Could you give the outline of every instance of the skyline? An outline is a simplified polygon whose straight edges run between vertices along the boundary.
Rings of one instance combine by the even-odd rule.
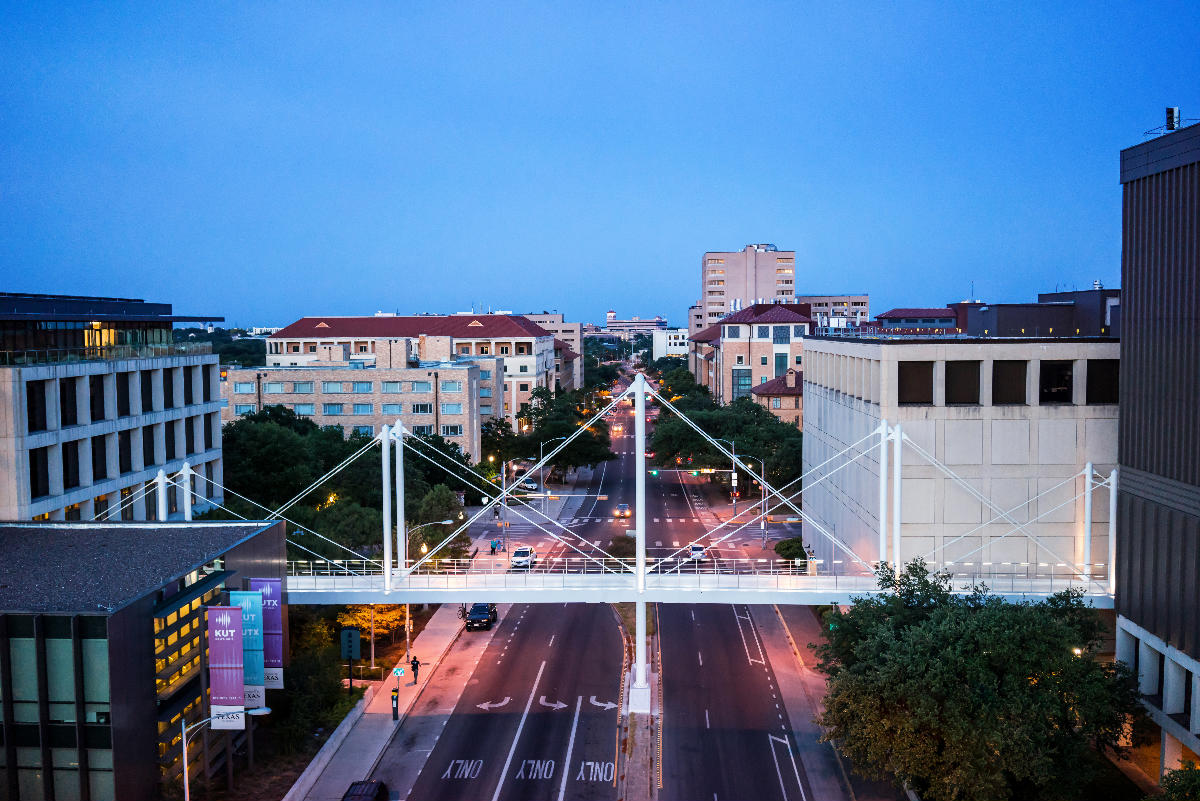
[[[599,323],[609,307],[621,318],[663,316],[679,327],[699,295],[700,254],[765,241],[796,252],[799,294],[869,292],[874,313],[974,296],[993,302],[1031,300],[1041,291],[1119,285],[1120,216],[1119,152],[1162,123],[1163,106],[1179,105],[1186,120],[1200,116],[1200,94],[1192,82],[1200,57],[1188,45],[1200,12],[1185,4],[1158,3],[1098,11],[1081,3],[1052,11],[936,8],[795,11],[773,3],[734,11],[715,6],[606,9],[472,6],[457,13],[362,6],[351,12],[241,10],[223,17],[189,8],[10,6],[0,96],[8,121],[0,135],[0,234],[10,291],[136,296],[172,303],[179,312],[223,314],[229,325],[284,325],[302,316],[463,311],[483,307],[524,312],[558,309],[570,320]]]

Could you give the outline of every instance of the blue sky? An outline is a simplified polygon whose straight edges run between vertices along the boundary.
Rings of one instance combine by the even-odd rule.
[[[222,314],[233,324],[284,324],[302,315],[466,310],[471,307],[562,311],[572,320],[599,321],[610,306],[621,316],[662,314],[678,324],[698,296],[700,253],[767,241],[797,252],[797,288],[803,292],[871,292],[873,311],[961,299],[1018,300],[1058,287],[1119,283],[1120,219],[1119,151],[1162,122],[1164,105],[1180,105],[1185,117],[1200,117],[1200,3],[1065,4],[509,3],[0,5],[0,257],[6,290],[139,296],[174,303],[177,311]]]

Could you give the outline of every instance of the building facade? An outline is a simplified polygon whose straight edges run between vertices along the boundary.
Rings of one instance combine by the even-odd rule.
[[[553,337],[566,345],[568,350],[578,355],[583,353],[583,323],[565,322],[563,314],[543,312],[523,314],[524,317],[549,332]],[[583,360],[567,358],[565,362],[556,354],[556,381],[563,387],[580,388],[583,384]],[[570,356],[564,350],[562,356]]]
[[[15,801],[160,799],[165,785],[177,785],[182,771],[181,722],[195,723],[210,716],[205,673],[206,659],[205,606],[225,603],[228,590],[245,589],[249,578],[285,578],[285,533],[282,521],[255,523],[90,523],[0,524],[0,548],[6,556],[0,568],[0,685],[5,690],[0,710],[3,734],[3,797]],[[189,770],[194,790],[218,776],[230,777],[252,756],[253,718],[247,716],[247,731],[214,732],[204,726],[189,737]],[[282,600],[286,642],[286,593]]]
[[[803,428],[803,373],[794,369],[789,369],[784,374],[752,388],[751,392],[753,399],[782,421],[798,428]]]
[[[870,320],[869,296],[865,293],[846,295],[797,295],[782,302],[809,305],[814,327],[833,329],[844,329],[851,328],[864,324]]]
[[[517,416],[528,405],[532,391],[539,387],[555,390],[554,337],[544,329],[520,315],[479,314],[438,316],[306,317],[280,330],[268,339],[266,360],[269,366],[302,366],[319,361],[330,361],[321,348],[340,348],[340,358],[349,363],[390,365],[403,363],[413,351],[421,361],[442,362],[470,357],[501,357],[504,363],[504,393],[496,404],[515,430]]]
[[[604,332],[624,340],[629,340],[638,334],[652,334],[655,330],[668,329],[668,323],[663,317],[657,316],[651,319],[642,319],[636,316],[626,320],[617,319],[615,310],[609,310],[606,314],[606,320]]]
[[[921,556],[934,567],[1024,575],[1045,563],[1094,575],[1108,555],[1108,490],[1093,489],[1090,553],[1085,553],[1084,478],[1081,474],[1089,461],[1096,473],[1107,476],[1116,462],[1119,343],[1111,340],[981,340],[923,337],[870,340],[814,336],[805,340],[803,468],[807,471],[864,439],[872,451],[805,492],[804,510],[868,562],[895,559],[891,543],[880,553],[878,491],[878,436],[872,436],[881,420],[900,425],[905,435],[955,475],[951,476],[906,446],[903,453],[900,563]],[[806,524],[805,538],[830,565],[837,558],[828,539]],[[1010,515],[1042,544],[1022,535],[977,496],[976,491]]]
[[[1200,752],[1200,507],[1200,334],[1200,231],[1196,201],[1200,196],[1200,125],[1194,125],[1126,149],[1120,154],[1123,191],[1122,304],[1127,310],[1122,321],[1121,349],[1125,376],[1121,388],[1116,572],[1117,656],[1136,671],[1150,717],[1161,728],[1161,768],[1169,769]]]
[[[752,397],[752,388],[784,375],[789,369],[803,370],[804,337],[811,333],[811,319],[807,316],[808,306],[795,304],[755,304],[720,320],[719,324],[707,328],[690,338],[689,366],[698,383],[708,388],[717,403],[724,405],[742,397]]]
[[[476,464],[481,458],[481,426],[489,419],[501,416],[499,387],[502,381],[503,360],[499,357],[472,357],[467,361],[427,362],[398,367],[351,367],[342,361],[298,367],[225,368],[220,392],[227,403],[221,411],[225,423],[272,405],[283,405],[320,426],[339,425],[346,434],[373,436],[398,419],[414,434],[437,434],[458,445]]]
[[[126,299],[4,294],[0,302],[0,520],[89,520],[100,517],[127,520],[154,519],[156,499],[148,489],[161,469],[171,475],[188,463],[201,495],[220,502],[223,479],[221,461],[219,368],[208,343],[172,343],[172,325],[177,321],[223,319],[173,315],[170,305]],[[179,514],[178,499],[172,487],[170,513]]]
[[[666,357],[677,357],[686,360],[689,350],[688,337],[690,332],[685,328],[678,328],[674,329],[663,329],[652,331],[652,359],[658,359]]]

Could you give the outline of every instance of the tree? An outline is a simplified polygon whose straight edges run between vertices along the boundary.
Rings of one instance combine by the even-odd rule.
[[[782,559],[789,560],[802,559],[807,561],[808,555],[806,550],[805,550],[802,537],[796,537],[782,540],[775,545],[774,549],[777,555]]]
[[[1195,762],[1187,761],[1180,768],[1166,772],[1159,783],[1163,791],[1163,795],[1146,799],[1149,801],[1200,801],[1200,769]]]
[[[435,523],[441,520],[452,520],[449,525],[430,525],[420,531],[418,535],[423,538],[431,550],[448,536],[459,523],[459,518],[463,512],[463,508],[453,491],[443,484],[436,484],[421,501],[417,517],[423,523]],[[462,559],[467,557],[471,542],[469,537],[464,531],[454,538],[439,554],[438,558]]]
[[[277,508],[305,488],[315,477],[310,464],[308,447],[304,437],[295,431],[274,421],[237,420],[225,426],[222,433],[222,443],[225,486],[271,509]]]
[[[403,632],[405,627],[405,606],[400,604],[379,604],[375,605],[348,605],[336,615],[338,626],[357,628],[366,635],[372,628],[372,607],[374,611],[373,624],[376,638],[390,635],[393,644],[398,632]]]
[[[882,569],[879,580],[888,591],[878,598],[856,599],[849,612],[832,611],[826,618],[820,667],[829,677],[820,723],[829,739],[867,775],[896,778],[930,801],[985,801],[1073,799],[1095,772],[1095,751],[1117,751],[1125,723],[1140,707],[1133,677],[1125,665],[1098,660],[1101,628],[1096,611],[1083,605],[1080,593],[1063,593],[1046,602],[1014,604],[992,596],[979,586],[968,596],[951,594],[948,576],[929,573],[919,560],[909,564],[900,577]]]

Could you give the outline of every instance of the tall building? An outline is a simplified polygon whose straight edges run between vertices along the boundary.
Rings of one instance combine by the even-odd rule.
[[[182,770],[181,723],[193,724],[210,717],[206,667],[205,606],[227,604],[229,590],[248,589],[248,579],[285,579],[285,524],[274,522],[111,523],[0,523],[0,686],[5,691],[0,710],[3,732],[0,796],[15,801],[159,799],[164,787],[178,782]],[[189,773],[194,791],[253,759],[254,718],[247,716],[247,730],[216,732],[201,726],[188,738]],[[286,589],[280,607],[286,622]]]
[[[528,313],[523,316],[552,334],[555,338],[566,345],[565,349],[560,346],[556,346],[559,352],[556,356],[556,383],[565,388],[580,388],[583,383],[583,361],[577,356],[583,353],[583,343],[582,324],[566,322],[563,314],[543,312],[541,313]],[[575,354],[576,358],[572,358],[570,354]]]
[[[977,570],[1022,576],[1042,563],[1061,564],[1064,577],[1077,570],[1096,575],[1094,565],[1108,561],[1108,490],[1094,489],[1090,526],[1085,516],[1085,464],[1107,477],[1116,463],[1118,385],[1120,343],[1111,339],[980,339],[917,334],[873,339],[834,336],[805,338],[803,469],[824,464],[865,437],[871,451],[804,492],[805,511],[868,562],[897,558],[891,540],[880,553],[878,488],[878,437],[871,437],[881,420],[895,426],[955,475],[906,449],[903,453],[900,563],[922,556],[934,567],[969,573]],[[829,541],[806,523],[805,539],[829,565],[839,558]],[[982,498],[1008,513],[1037,542],[1013,530]]]
[[[814,325],[825,328],[842,328],[857,325],[870,319],[868,295],[797,295],[795,251],[779,251],[774,244],[749,244],[739,252],[707,252],[702,255],[700,299],[688,312],[688,326],[690,334],[695,334],[726,316],[750,305],[767,303],[809,304]]]
[[[4,293],[0,295],[0,520],[88,520],[101,516],[124,520],[154,520],[156,499],[149,489],[160,469],[175,474],[187,461],[200,494],[220,501],[222,483],[218,360],[207,343],[173,342],[172,324],[184,321],[220,321],[224,318],[173,314],[171,305],[134,299]],[[181,513],[174,486],[169,493],[172,514]]]
[[[1117,656],[1136,670],[1150,717],[1161,729],[1161,767],[1169,769],[1200,752],[1200,443],[1200,210],[1200,125],[1192,125],[1122,151],[1123,216],[1121,349],[1125,375],[1121,384],[1116,572]]]
[[[502,413],[516,429],[517,417],[528,404],[533,390],[542,387],[554,391],[555,369],[554,335],[521,315],[463,315],[380,316],[366,317],[305,317],[271,335],[267,343],[267,364],[271,366],[301,366],[330,359],[323,355],[323,348],[337,348],[346,362],[352,365],[399,364],[411,350],[408,340],[415,343],[418,358],[424,362],[460,360],[473,356],[502,357],[504,364],[503,398],[496,401],[503,404]]]

